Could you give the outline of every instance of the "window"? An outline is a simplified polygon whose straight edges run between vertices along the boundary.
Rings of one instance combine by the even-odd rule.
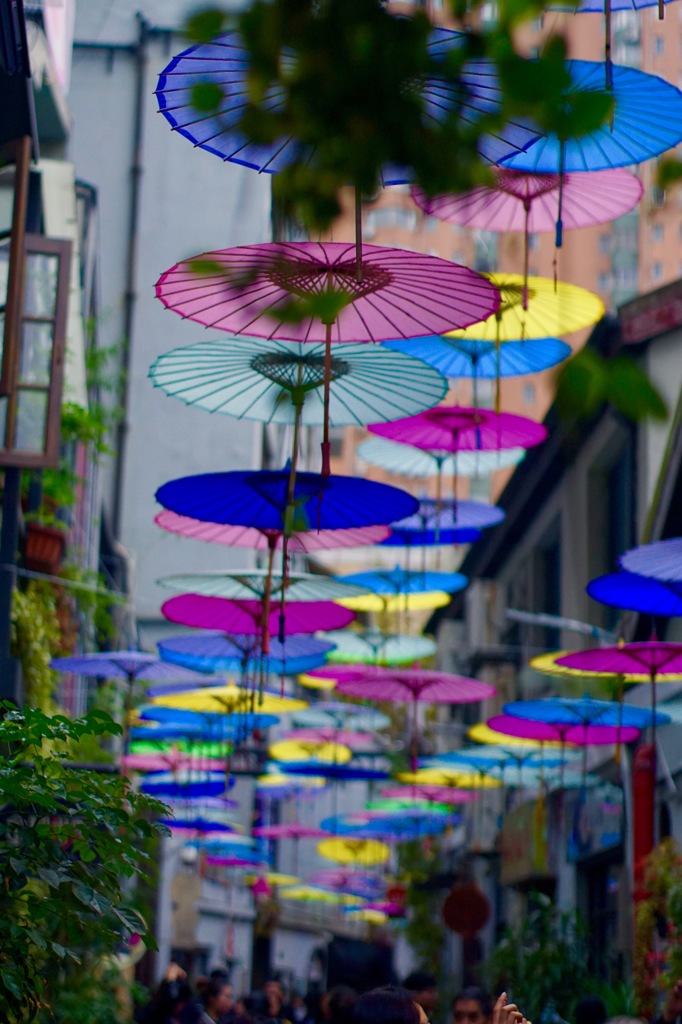
[[[534,384],[525,384],[523,390],[523,400],[524,404],[529,405],[534,405],[536,398],[536,388]]]
[[[663,55],[665,48],[665,42],[663,36],[656,36],[654,40],[654,55]]]
[[[611,291],[613,287],[612,276],[608,273],[600,273],[598,279],[598,290],[603,293]]]
[[[652,225],[652,240],[655,242],[662,242],[664,235],[664,225],[661,223],[656,223]]]
[[[534,31],[542,31],[544,24],[544,16],[545,15],[541,14],[533,20],[532,27]]]
[[[598,247],[600,253],[609,254],[611,251],[611,234],[600,234],[599,239]]]
[[[387,206],[374,209],[368,212],[365,219],[365,233],[367,237],[372,237],[378,229],[389,227],[398,227],[412,231],[416,229],[417,223],[417,210],[398,206]]]
[[[660,280],[663,276],[663,264],[659,261],[654,261],[651,272],[651,276],[652,280],[656,281]]]
[[[533,233],[529,233],[528,238],[528,251],[538,251],[540,242],[538,234]]]
[[[540,55],[540,47],[536,46],[529,47],[529,55],[530,59],[538,59]]]

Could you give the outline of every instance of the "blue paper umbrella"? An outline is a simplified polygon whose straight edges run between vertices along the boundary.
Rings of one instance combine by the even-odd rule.
[[[420,766],[437,768],[440,764],[468,766],[484,773],[490,771],[493,767],[534,765],[540,768],[558,767],[575,757],[574,752],[545,751],[540,747],[504,747],[491,745],[467,748],[420,760]]]
[[[406,492],[390,486],[352,477],[336,476],[325,477],[314,473],[298,473],[293,489],[293,501],[289,503],[290,473],[288,469],[273,471],[241,471],[205,474],[177,479],[162,486],[155,494],[159,503],[177,513],[199,520],[217,523],[241,525],[274,530],[337,529],[384,524],[404,517],[418,510],[418,501]],[[292,508],[291,523],[285,523],[287,508]]]
[[[619,560],[620,566],[627,571],[658,580],[682,583],[682,538],[677,537],[637,547],[625,553]]]
[[[650,578],[626,571],[621,571],[599,577],[591,581],[586,588],[587,594],[595,600],[612,607],[645,613],[655,616],[672,617],[682,616],[682,582],[668,582]]]
[[[423,479],[445,475],[468,477],[479,477],[517,465],[526,455],[525,450],[520,448],[495,451],[464,451],[450,455],[446,453],[419,449],[410,445],[373,436],[359,445],[355,453],[362,461],[398,475]]]
[[[682,93],[666,81],[633,68],[614,65],[612,69],[612,86],[614,106],[612,123],[608,122],[587,135],[562,140],[554,133],[540,139],[523,152],[500,161],[507,167],[523,171],[558,174],[574,171],[591,171],[636,164],[674,148],[682,139]],[[588,91],[604,91],[605,64],[597,62],[571,60],[565,63],[572,81],[566,92],[566,104],[570,108],[572,95]]]
[[[387,771],[348,764],[338,764],[312,760],[304,762],[287,762],[280,766],[282,771],[288,774],[318,777],[334,781],[372,781],[388,779],[389,775]]]
[[[137,708],[137,715],[141,720],[159,724],[155,726],[137,728],[132,735],[136,739],[149,739],[151,734],[161,740],[163,732],[167,740],[185,737],[208,741],[226,742],[255,730],[263,730],[279,723],[279,717],[270,714],[233,712],[228,716],[216,713],[191,711],[152,704]]]
[[[156,93],[160,110],[173,129],[192,143],[220,157],[261,171],[275,173],[296,160],[315,161],[310,147],[291,137],[277,139],[271,143],[262,144],[251,142],[237,130],[246,103],[253,101],[248,54],[237,32],[228,32],[209,42],[192,46],[174,57],[159,77]],[[423,118],[425,123],[435,125],[454,115],[468,123],[476,123],[482,116],[499,112],[502,96],[496,69],[491,61],[477,60],[468,63],[463,73],[464,90],[455,82],[433,76],[414,85],[424,99]],[[486,135],[481,145],[482,154],[494,162],[527,145],[537,137],[537,133],[525,125],[511,122],[502,128],[497,136]],[[430,33],[428,49],[433,60],[445,59],[458,44],[460,33],[438,28]],[[207,88],[222,92],[222,98],[211,115],[199,112],[195,104],[195,88]],[[261,103],[263,109],[276,113],[283,111],[286,96],[279,86],[267,92]],[[403,167],[386,167],[383,172],[384,185],[408,181],[411,173]],[[294,67],[295,53],[281,55],[282,65]]]
[[[555,697],[526,701],[511,702],[503,707],[503,713],[533,721],[549,723],[557,727],[572,727],[603,726],[646,728],[654,722],[658,724],[665,724],[668,720],[666,715],[627,705],[623,705],[615,701],[602,701],[585,696],[581,698],[563,698]]]
[[[169,772],[152,773],[146,776],[140,785],[142,791],[161,798],[166,797],[186,798],[193,797],[213,797],[221,795],[234,781],[228,780],[223,772],[209,772],[201,774],[183,770],[175,773]]]
[[[411,517],[398,524],[393,524],[390,536],[381,542],[380,546],[413,548],[413,546],[428,547],[442,545],[462,545],[476,543],[482,536],[481,530],[473,528],[450,528],[438,529],[426,528],[417,530],[411,527],[411,521],[415,517]]]
[[[230,672],[247,672],[260,667],[261,659],[258,638],[253,636],[229,636],[217,631],[203,631],[199,633],[168,638],[159,642],[158,647],[163,658],[171,662],[203,672],[219,671]],[[272,639],[269,654],[265,659],[265,670],[276,674],[300,674],[323,665],[335,646],[334,641],[295,635],[285,637],[284,644]],[[151,697],[174,691],[162,686],[148,691]]]
[[[443,502],[426,499],[421,501],[418,513],[398,522],[391,524],[391,536],[382,542],[382,546],[432,545],[458,543],[471,543],[478,539],[482,530],[500,523],[505,517],[505,513],[499,507],[468,499]]]
[[[524,341],[510,341],[496,346],[494,342],[434,335],[421,338],[401,339],[385,342],[384,345],[392,350],[415,356],[437,369],[447,378],[495,379],[502,377],[518,376],[542,371],[555,366],[572,355],[570,346],[556,338],[531,339]]]
[[[377,570],[337,577],[339,582],[364,587],[380,597],[392,597],[437,591],[453,593],[462,589],[467,585],[468,579],[460,573],[454,572],[450,573],[429,571],[408,571],[397,566],[392,570]]]
[[[346,814],[336,814],[322,820],[320,827],[335,835],[354,836],[361,838],[388,838],[407,839],[415,837],[441,834],[454,824],[452,815],[446,815],[420,808],[410,809],[406,808],[397,813],[361,812]]]

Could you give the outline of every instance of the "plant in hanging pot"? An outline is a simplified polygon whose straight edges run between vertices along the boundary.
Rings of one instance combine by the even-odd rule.
[[[24,553],[24,561],[26,566],[29,570],[55,576],[59,571],[66,547],[66,531],[69,527],[52,516],[40,513],[26,515],[26,529]]]

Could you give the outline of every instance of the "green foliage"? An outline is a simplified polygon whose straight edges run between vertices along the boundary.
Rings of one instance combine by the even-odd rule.
[[[12,655],[20,660],[27,702],[45,713],[54,710],[54,693],[56,682],[56,674],[49,666],[50,660],[60,652],[62,640],[57,618],[57,601],[54,589],[47,583],[31,581],[24,590],[15,589],[12,596],[11,631]]]
[[[657,183],[660,189],[666,190],[672,185],[679,183],[682,178],[682,162],[675,158],[671,157],[664,157],[658,162],[657,171]]]
[[[667,416],[667,408],[659,393],[636,363],[626,356],[616,356],[607,360],[592,349],[585,348],[572,357],[558,372],[556,400],[560,415],[565,418],[588,417],[596,413],[603,403],[609,403],[625,417],[638,422],[646,418],[665,420]]]
[[[442,956],[445,930],[441,915],[443,893],[424,884],[439,870],[439,847],[437,843],[419,840],[399,844],[398,848],[401,879],[407,883],[406,905],[408,912],[404,934],[413,951],[418,967],[439,976],[442,968]]]
[[[532,908],[528,914],[506,931],[486,963],[490,992],[506,991],[512,1000],[518,1001],[521,1010],[529,1020],[539,1021],[544,1010],[555,1006],[565,1020],[573,1020],[576,1002],[581,996],[597,987],[587,968],[586,930],[574,912],[558,912],[549,897],[535,893],[532,897]]]
[[[633,985],[629,982],[622,981],[612,984],[603,983],[595,992],[603,1001],[605,1006],[608,1019],[619,1016],[636,1017],[636,1001]]]
[[[682,852],[673,838],[666,838],[645,858],[641,882],[646,896],[637,903],[635,915],[635,943],[633,968],[637,1013],[649,1017],[655,1016],[658,995],[669,991],[682,975]]]
[[[164,810],[158,802],[130,790],[127,778],[79,770],[63,759],[70,746],[89,736],[106,737],[120,732],[120,727],[100,711],[75,721],[62,716],[47,716],[35,708],[20,712],[6,704],[0,728],[0,872],[0,1006],[8,1008],[4,1019],[14,1024],[23,1024],[56,1003],[59,990],[69,991],[64,980],[75,973],[92,975],[92,965],[115,952],[126,936],[136,932],[147,938],[145,921],[129,903],[127,879],[148,871],[151,864],[144,845],[161,831],[149,819]]]

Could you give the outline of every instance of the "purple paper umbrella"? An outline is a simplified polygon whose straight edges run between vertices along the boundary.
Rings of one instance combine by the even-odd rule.
[[[123,756],[120,762],[122,769],[141,773],[154,772],[176,771],[186,768],[197,771],[207,771],[218,770],[225,765],[225,759],[193,754],[172,749],[166,752],[160,752],[156,754],[128,754]]]
[[[114,651],[53,659],[50,663],[50,667],[60,672],[71,672],[86,676],[125,680],[127,684],[123,730],[123,751],[127,754],[129,741],[129,717],[132,707],[132,696],[133,686],[136,681],[153,682],[185,682],[189,684],[201,682],[205,683],[205,676],[185,668],[170,664],[151,654],[134,650]]]
[[[319,885],[333,890],[346,892],[353,895],[370,898],[377,898],[384,888],[381,881],[374,876],[360,872],[329,868],[331,869],[322,869],[314,874],[311,879],[312,885]]]
[[[619,560],[621,568],[639,575],[667,582],[682,582],[682,538],[677,537],[637,547],[625,553]]]
[[[187,538],[234,547],[241,547],[264,551],[282,549],[283,531],[260,530],[254,527],[225,525],[202,521],[170,511],[164,510],[155,517],[155,523],[164,530]],[[343,529],[304,531],[295,531],[288,541],[289,552],[293,554],[304,554],[321,550],[358,547],[380,543],[391,534],[390,527],[383,525]]]
[[[517,739],[527,739],[542,742],[559,742],[566,745],[583,746],[600,746],[634,742],[639,738],[641,730],[633,726],[603,725],[587,725],[565,722],[553,723],[526,719],[505,714],[495,716],[486,723],[492,730]]]
[[[323,474],[329,475],[329,412],[332,365],[332,342],[379,342],[398,337],[406,338],[445,332],[479,322],[498,310],[500,299],[494,284],[467,268],[436,257],[385,247],[359,245],[335,242],[280,242],[237,247],[203,254],[175,265],[163,274],[156,285],[156,295],[166,307],[205,326],[240,334],[283,340],[325,343]],[[325,324],[312,314],[294,322],[284,314],[292,303],[333,294],[334,301],[344,298],[335,320]]]
[[[257,827],[252,830],[255,837],[273,840],[288,838],[298,840],[303,838],[318,839],[329,836],[328,832],[318,827],[306,826],[296,822],[290,823],[276,824]]]
[[[296,729],[288,732],[284,738],[293,742],[300,741],[315,741],[321,743],[337,743],[350,748],[354,754],[364,755],[374,753],[384,753],[383,748],[378,744],[377,737],[373,734],[327,727],[311,728]]]
[[[543,442],[548,434],[544,426],[525,417],[507,413],[496,413],[491,410],[465,407],[438,407],[419,415],[387,423],[372,424],[368,428],[371,433],[432,452],[447,453],[463,451],[503,450],[509,448],[530,448]]]
[[[237,600],[193,594],[183,594],[165,601],[161,609],[165,618],[174,623],[197,628],[216,629],[229,634],[260,635],[263,629],[263,614],[264,602],[256,600]],[[321,630],[342,629],[356,618],[356,613],[331,601],[303,602],[291,601],[286,604],[285,635],[307,634]],[[268,628],[269,633],[277,631],[281,608],[281,602],[273,600],[269,617]]]
[[[411,702],[413,715],[412,750],[412,771],[416,770],[418,721],[417,706],[419,702],[453,704],[482,702],[497,693],[494,687],[478,680],[437,671],[420,669],[398,670],[387,668],[383,669],[373,669],[360,679],[341,680],[337,685],[336,693],[378,701]]]

